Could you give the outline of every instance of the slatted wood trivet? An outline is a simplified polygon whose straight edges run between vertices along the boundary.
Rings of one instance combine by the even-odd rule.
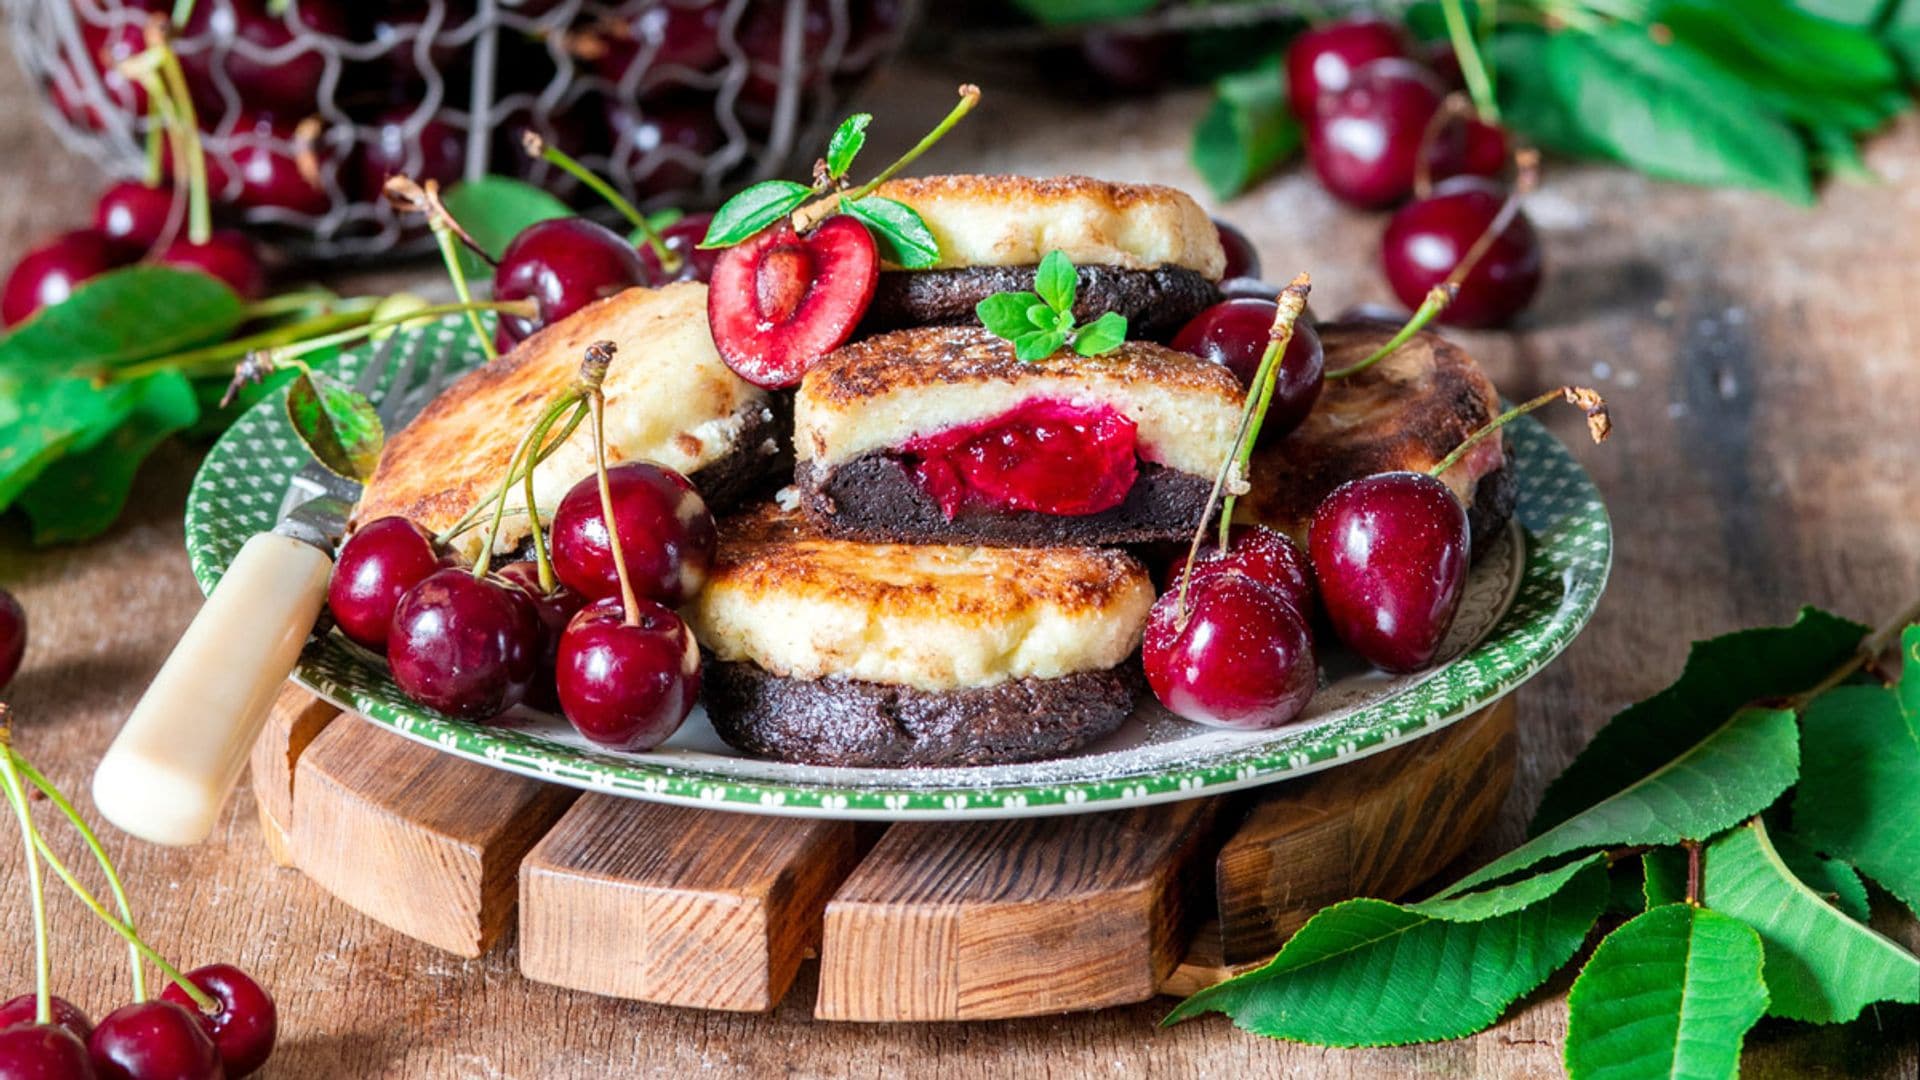
[[[382,924],[463,957],[478,957],[497,945],[517,914],[519,965],[528,978],[595,993],[713,1010],[766,1011],[779,1003],[809,952],[820,956],[816,1014],[824,1019],[878,1021],[1002,1018],[1105,1007],[1191,991],[1265,960],[1318,907],[1357,895],[1401,896],[1457,858],[1491,820],[1509,789],[1514,767],[1513,704],[1508,698],[1430,737],[1330,770],[1246,794],[1098,814],[1005,821],[879,825],[766,817],[647,803],[548,785],[454,757],[346,716],[289,683],[252,755],[253,784],[269,854]]]

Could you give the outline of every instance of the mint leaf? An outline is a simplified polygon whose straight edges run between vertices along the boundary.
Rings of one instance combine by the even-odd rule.
[[[505,176],[486,176],[476,180],[459,182],[443,194],[443,200],[449,212],[490,256],[499,259],[511,241],[528,226],[547,220],[573,216],[573,210],[557,197],[538,186]],[[463,269],[472,278],[491,279],[492,269],[462,245],[458,248]]]
[[[1034,328],[1046,330],[1061,329],[1061,314],[1045,303],[1037,302],[1028,307],[1025,314],[1027,322]],[[1071,313],[1066,313],[1069,324],[1071,323]]]
[[[1681,902],[1654,908],[1619,927],[1598,945],[1569,992],[1565,1065],[1572,1080],[1594,1077],[1737,1077],[1741,1040],[1766,1009],[1768,996],[1762,976],[1762,945],[1754,931],[1733,918]]]
[[[1745,707],[1703,739],[1620,792],[1557,825],[1448,888],[1446,896],[1513,874],[1554,856],[1596,848],[1624,845],[1665,844],[1708,837],[1764,810],[1792,785],[1798,773],[1797,732],[1792,711]]]
[[[1082,356],[1096,356],[1116,349],[1126,340],[1127,319],[1117,313],[1109,312],[1076,331],[1073,344],[1076,352]]]
[[[295,378],[287,390],[286,409],[291,426],[319,463],[343,478],[365,482],[378,462],[384,439],[382,424],[371,402],[343,381],[322,371],[310,370]]]
[[[1622,790],[1673,759],[1726,723],[1727,717],[1749,701],[1791,695],[1812,687],[1852,655],[1868,628],[1814,608],[1806,608],[1791,626],[1743,630],[1693,644],[1680,677],[1667,689],[1618,713],[1548,788],[1531,827],[1538,834]]]
[[[939,263],[940,253],[937,241],[917,211],[899,201],[877,196],[869,196],[843,205],[841,209],[851,214],[865,224],[879,243],[882,259],[907,269],[927,269]]]
[[[1286,79],[1282,60],[1277,57],[1252,69],[1221,77],[1214,85],[1214,101],[1194,129],[1190,154],[1192,164],[1217,199],[1230,199],[1270,173],[1299,149],[1303,138],[1302,128],[1288,106]]]
[[[787,180],[774,179],[755,184],[734,195],[716,211],[706,235],[697,247],[706,249],[727,247],[740,242],[793,213],[813,195],[813,188]]]
[[[871,113],[857,113],[847,118],[834,132],[830,140],[826,157],[829,177],[836,180],[844,176],[866,141],[866,130],[872,120]]]
[[[80,284],[66,300],[42,309],[0,340],[0,369],[35,369],[64,375],[88,367],[109,367],[177,352],[226,339],[245,319],[244,305],[228,286],[207,274],[168,267],[141,265],[111,271]]]
[[[1008,292],[991,295],[978,302],[975,309],[977,316],[988,331],[998,337],[1012,341],[1032,332],[1037,327],[1029,318],[1029,308],[1038,305],[1043,307],[1035,294],[1026,292]]]
[[[1202,991],[1181,1004],[1168,1018],[1169,1024],[1207,1012],[1224,1012],[1241,1028],[1258,1034],[1336,1046],[1390,1045],[1463,1036],[1491,1025],[1516,999],[1535,988],[1575,953],[1604,906],[1608,890],[1604,859],[1597,856],[1530,879],[1473,896],[1406,907],[1370,898],[1348,901],[1323,910],[1306,923],[1267,966]]]
[[[1890,891],[1915,912],[1920,914],[1920,627],[1908,627],[1902,637],[1903,673],[1896,686],[1843,685],[1817,697],[1802,711],[1803,773],[1793,804],[1794,830],[1819,850],[1846,860]]]
[[[177,371],[161,371],[129,383],[126,393],[131,397],[131,411],[119,425],[83,451],[69,454],[50,464],[21,495],[17,503],[31,519],[35,544],[69,543],[90,539],[106,531],[118,518],[130,494],[139,467],[163,439],[194,424],[201,410],[190,382]]]
[[[1892,941],[1840,912],[1792,874],[1771,842],[1764,825],[1756,820],[1718,837],[1703,850],[1702,905],[1744,922],[1759,934],[1765,951],[1764,975],[1770,996],[1769,1015],[1818,1023],[1844,1022],[1855,1018],[1866,1004],[1881,1001],[1920,1003],[1920,960]],[[1685,859],[1675,852],[1659,852],[1646,860],[1649,900],[1676,901],[1684,894]]]
[[[1036,362],[1051,357],[1065,345],[1067,338],[1066,332],[1058,330],[1036,330],[1024,334],[1014,339],[1017,359],[1026,362]]]
[[[1073,264],[1065,254],[1054,249],[1044,256],[1036,271],[1035,280],[1035,291],[1041,299],[1057,312],[1072,312],[1077,295],[1077,273]]]

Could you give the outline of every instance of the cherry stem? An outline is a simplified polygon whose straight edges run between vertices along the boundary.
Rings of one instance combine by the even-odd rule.
[[[174,26],[184,28],[192,16],[196,0],[176,0],[172,10],[171,18]]]
[[[977,105],[981,97],[981,90],[973,84],[963,84],[958,89],[960,100],[950,112],[922,139],[868,182],[847,192],[833,196],[842,203],[855,201],[869,194],[880,185],[899,173],[937,143]]]
[[[1814,686],[1788,699],[1788,707],[1798,710],[1819,696],[1843,683],[1862,669],[1875,662],[1896,640],[1907,627],[1920,622],[1920,599],[1916,599],[1892,618],[1875,629],[1863,639],[1852,657],[1840,665]]]
[[[243,309],[243,318],[248,321],[272,318],[287,314],[299,312],[311,307],[325,306],[331,311],[331,305],[342,299],[338,294],[323,286],[310,289],[284,293],[246,304]],[[365,304],[365,310],[372,311],[380,302],[379,298],[355,298]]]
[[[446,546],[456,537],[472,528],[486,508],[493,505],[502,490],[508,490],[522,479],[523,473],[510,467],[508,476],[499,489],[495,489],[471,508],[446,530],[436,536],[435,541],[438,546]],[[571,437],[585,419],[585,412],[577,409],[559,435],[545,443],[526,468],[530,471],[544,461]]]
[[[1500,116],[1492,78],[1472,29],[1469,25],[1461,0],[1441,0],[1441,6],[1452,46],[1477,110],[1488,122],[1499,123]]]
[[[1434,148],[1439,138],[1450,125],[1463,118],[1473,116],[1474,109],[1469,99],[1457,93],[1448,95],[1424,127],[1415,161],[1414,180],[1414,194],[1416,199],[1428,198],[1432,188],[1432,160]]]
[[[1429,290],[1421,305],[1401,328],[1388,342],[1360,361],[1350,366],[1325,373],[1324,378],[1330,380],[1347,378],[1361,373],[1392,354],[1421,331],[1452,301],[1458,290],[1457,285],[1444,282]]]
[[[555,574],[543,531],[535,495],[534,475],[537,462],[529,462],[523,473],[523,490],[525,509],[529,521],[538,578],[543,594],[551,594],[556,588]],[[586,404],[577,403],[568,430],[569,434],[579,423]],[[543,440],[554,422],[550,421],[541,427],[538,438]],[[541,459],[557,447],[557,443],[542,448]]]
[[[1587,414],[1589,432],[1595,443],[1604,442],[1611,432],[1610,414],[1603,398],[1592,389],[1568,385],[1557,388],[1507,410],[1474,432],[1427,472],[1429,476],[1439,478],[1467,455],[1476,445],[1519,417],[1560,399],[1579,407]]]
[[[631,583],[618,531],[606,459],[604,425],[605,396],[601,384],[616,348],[614,342],[602,341],[589,345],[582,373],[591,384],[587,392],[592,415],[596,470],[603,520],[620,588],[625,625],[638,626],[637,598]]]
[[[1700,903],[1700,895],[1702,872],[1702,857],[1701,844],[1694,840],[1683,840],[1682,845],[1687,854],[1687,878],[1685,900],[1689,905],[1698,907]]]
[[[211,233],[209,186],[204,147],[199,137],[197,111],[192,101],[184,71],[168,40],[166,23],[157,17],[148,22],[145,31],[148,50],[156,52],[160,74],[166,83],[166,92],[160,96],[171,102],[167,116],[176,145],[184,150],[188,177],[188,238],[191,243],[204,244],[209,240]]]
[[[533,300],[519,301],[481,301],[426,306],[383,319],[365,319],[355,316],[349,328],[308,338],[297,338],[290,343],[240,351],[243,369],[270,373],[305,356],[331,348],[357,343],[383,331],[449,315],[490,311],[531,317],[535,307]],[[120,367],[113,374],[114,381],[125,381],[158,371],[176,369],[172,357]],[[223,356],[231,360],[240,342],[223,347]],[[223,402],[230,402],[239,384],[238,378]]]
[[[100,374],[114,378],[137,377],[163,370],[179,370],[190,375],[220,373],[250,353],[296,343],[317,334],[326,334],[365,323],[370,308],[356,302],[302,321],[275,327],[233,340],[169,355]]]
[[[437,181],[430,178],[422,185],[405,176],[396,175],[387,180],[384,191],[391,205],[402,212],[411,211],[424,213],[458,298],[464,304],[472,305],[472,295],[464,268],[459,259],[456,239],[485,257],[484,250],[447,210],[439,197]],[[491,361],[499,357],[492,336],[483,324],[478,311],[468,308],[467,318],[487,360]]]
[[[32,765],[16,753],[13,757],[15,765],[28,782],[32,783],[67,819],[94,857],[107,881],[122,919],[130,928],[135,927],[135,921],[122,880],[97,835],[61,791]],[[134,1003],[147,1000],[145,973],[139,949],[129,945]]]
[[[664,240],[645,215],[605,180],[559,148],[547,144],[537,132],[529,129],[522,132],[522,147],[530,158],[546,161],[580,180],[624,217],[639,231],[659,262],[663,271],[669,275],[679,272],[683,259],[668,248]]]
[[[430,178],[424,186],[405,176],[395,175],[385,182],[383,193],[392,207],[401,213],[417,213],[429,218],[430,227],[435,220],[452,232],[470,252],[489,266],[497,266],[498,262],[453,216],[440,197],[438,182]]]
[[[26,857],[35,953],[36,1023],[46,1025],[52,1022],[48,949],[48,929],[41,867],[35,844],[37,836],[26,797],[16,770],[11,745],[11,725],[10,712],[4,703],[0,703],[0,778],[4,779],[6,794],[18,821]]]
[[[489,569],[504,519],[514,477],[523,475],[529,513],[535,515],[533,523],[536,551],[540,553],[542,585],[550,592],[551,588],[533,497],[533,476],[539,462],[559,444],[545,444],[545,436],[564,411],[580,404],[579,390],[570,388],[555,398],[517,444],[508,462],[507,477],[490,499],[494,509],[487,540],[473,569],[475,579],[484,579]]]

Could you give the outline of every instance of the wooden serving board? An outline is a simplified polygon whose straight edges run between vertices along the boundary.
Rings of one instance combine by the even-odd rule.
[[[1266,960],[1315,909],[1357,895],[1400,897],[1455,860],[1494,817],[1514,776],[1513,704],[1508,698],[1433,735],[1334,769],[1244,794],[1105,813],[1002,821],[884,825],[769,817],[655,804],[550,785],[457,758],[345,715],[289,683],[252,755],[253,785],[269,854],[361,912],[403,933],[463,957],[480,957],[517,927],[519,968],[527,978],[593,993],[714,1010],[767,1011],[780,1002],[809,956],[818,956],[817,1016],[838,1021],[965,1020],[1038,1015],[1140,1002],[1159,993],[1186,994]]]

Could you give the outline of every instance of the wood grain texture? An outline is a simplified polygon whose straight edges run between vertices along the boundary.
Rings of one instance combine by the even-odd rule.
[[[306,875],[337,898],[404,934],[462,957],[476,957],[488,951],[510,924],[517,896],[518,868],[526,853],[571,804],[578,792],[499,771],[440,752],[351,717],[324,730],[300,757],[295,772],[292,847],[294,861]]]
[[[827,906],[817,1016],[837,1020],[934,1020],[979,1019],[1090,1009],[1145,1000],[1153,995],[1186,949],[1189,898],[1215,809],[1211,799],[1105,814],[995,822],[895,825],[886,834]]]
[[[327,726],[340,716],[340,710],[290,681],[283,687],[268,714],[249,760],[250,777],[266,848],[277,866],[293,866],[291,831],[295,766],[301,755]]]
[[[651,804],[605,795],[584,794],[527,856],[520,870],[520,968],[530,979],[594,993],[673,1005],[756,1013],[770,1010],[785,996],[807,952],[818,945],[822,914],[829,897],[859,861],[865,829],[850,823],[755,816]]]

